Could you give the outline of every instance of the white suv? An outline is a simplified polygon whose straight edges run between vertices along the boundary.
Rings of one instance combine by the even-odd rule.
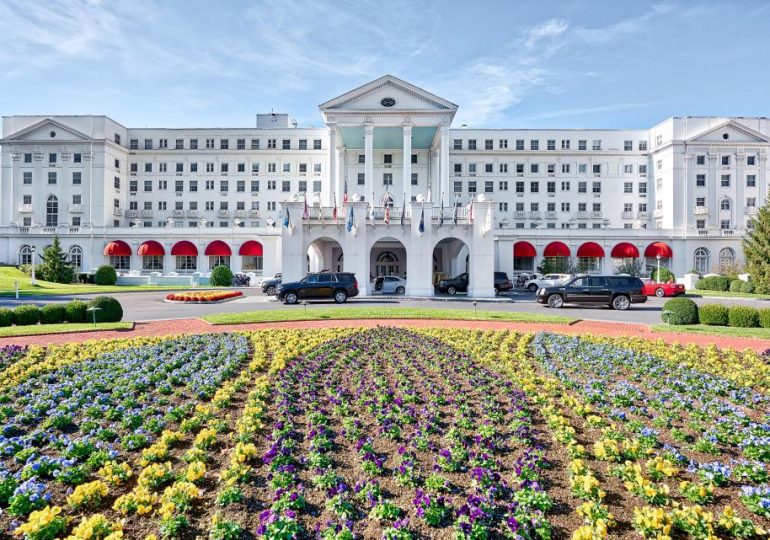
[[[529,280],[524,286],[531,292],[537,292],[537,290],[543,287],[551,286],[555,285],[564,280],[571,278],[572,274],[545,274],[542,278]]]

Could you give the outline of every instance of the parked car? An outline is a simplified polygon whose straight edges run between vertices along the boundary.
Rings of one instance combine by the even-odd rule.
[[[524,286],[531,292],[536,292],[541,288],[556,285],[572,277],[572,274],[565,274],[555,273],[553,274],[546,274],[539,278],[534,278],[528,281]]]
[[[281,283],[281,273],[277,273],[273,278],[264,279],[261,285],[261,289],[263,293],[271,296],[275,295],[277,290],[277,286]]]
[[[397,276],[380,276],[375,279],[374,288],[375,291],[385,294],[405,294],[406,288],[406,280]]]
[[[632,303],[643,303],[647,301],[647,297],[644,293],[644,284],[638,277],[628,276],[595,276],[579,275],[556,285],[539,288],[536,297],[538,303],[545,304],[553,308],[560,308],[566,303],[587,304],[603,304],[618,310],[627,310]]]
[[[453,278],[440,280],[437,285],[437,291],[452,295],[458,292],[467,292],[469,281],[467,272]],[[506,272],[494,272],[494,286],[495,294],[499,294],[500,291],[506,291],[512,289],[513,286]]]
[[[644,293],[648,296],[656,296],[660,298],[670,296],[675,297],[686,293],[684,284],[674,283],[660,283],[649,280],[644,280]]]
[[[336,273],[311,273],[298,282],[282,283],[277,286],[276,297],[288,304],[295,304],[301,299],[332,299],[338,303],[344,303],[348,298],[357,296],[359,292],[357,281],[353,273],[338,272]]]

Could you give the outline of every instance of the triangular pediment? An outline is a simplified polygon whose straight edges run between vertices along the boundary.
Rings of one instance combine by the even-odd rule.
[[[89,141],[92,139],[85,134],[75,129],[50,118],[46,118],[27,127],[9,135],[4,140],[8,142],[15,141],[36,141],[59,142],[72,142]],[[55,133],[53,137],[50,134]]]
[[[769,142],[768,137],[734,120],[729,120],[717,126],[710,128],[688,139],[687,143],[725,143],[758,142]]]
[[[386,75],[320,105],[321,111],[352,111],[387,112],[393,110],[452,112],[457,111],[457,105],[391,75]]]

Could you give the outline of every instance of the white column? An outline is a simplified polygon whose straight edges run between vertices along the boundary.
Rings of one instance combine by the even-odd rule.
[[[374,187],[373,168],[373,136],[374,126],[371,124],[364,124],[365,138],[365,184],[364,195],[366,202],[371,200]],[[375,204],[373,200],[371,204]]]
[[[440,197],[442,197],[440,186],[439,165],[439,158],[440,152],[437,150],[430,150],[430,169],[429,174],[430,182],[430,188],[432,192],[432,200],[436,201],[440,201]],[[445,192],[444,197],[447,197],[449,194]]]
[[[337,164],[336,133],[335,124],[327,124],[329,131],[329,154],[328,173],[329,177],[328,190],[328,206],[332,206],[333,204],[332,192],[338,189],[338,185]]]
[[[735,189],[735,200],[731,203],[732,224],[732,228],[737,229],[742,229],[745,225],[745,213],[743,209],[745,205],[745,197],[744,193],[745,179],[745,175],[744,168],[746,155],[743,151],[739,151],[736,155],[736,172],[734,181]]]
[[[412,141],[412,126],[405,124],[403,127],[403,190],[407,201],[411,200],[412,189],[411,184],[411,174],[412,170],[411,165]]]
[[[759,159],[758,182],[758,194],[757,207],[763,206],[767,200],[767,164],[768,156],[764,151],[760,151]]]
[[[441,125],[441,137],[439,177],[439,184],[437,192],[440,194],[443,192],[445,199],[449,191],[449,127],[445,125]],[[446,199],[445,200],[445,206],[448,205]]]
[[[708,155],[708,168],[707,185],[709,186],[707,190],[708,196],[707,200],[708,216],[708,223],[710,227],[717,228],[718,224],[719,209],[717,207],[717,199],[716,194],[719,188],[721,179],[717,169],[717,161],[720,157],[719,153],[711,152]]]

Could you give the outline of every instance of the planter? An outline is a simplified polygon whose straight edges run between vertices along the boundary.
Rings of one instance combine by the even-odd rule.
[[[212,304],[226,302],[243,296],[242,291],[202,291],[200,292],[181,292],[168,294],[165,298],[165,302],[170,303],[193,304]]]

